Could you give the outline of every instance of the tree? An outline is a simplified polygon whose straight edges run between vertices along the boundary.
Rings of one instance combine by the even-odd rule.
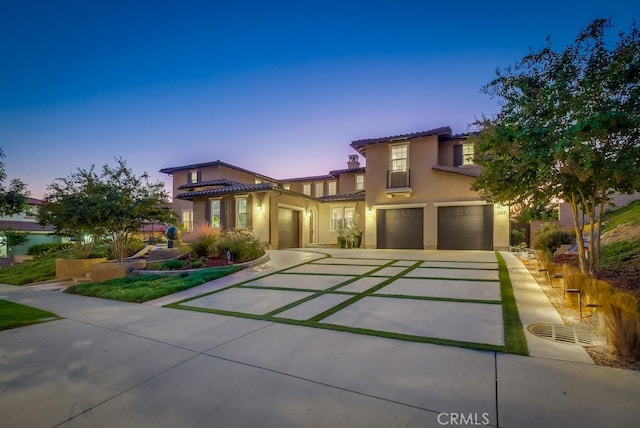
[[[87,170],[78,168],[77,172],[65,178],[55,180],[50,186],[38,214],[39,223],[53,225],[58,233],[75,236],[77,247],[85,258],[91,253],[93,243],[98,237],[110,236],[117,261],[126,258],[130,240],[134,234],[138,232],[143,224],[150,222],[169,222],[173,220],[173,214],[167,207],[168,196],[161,182],[149,183],[147,174],[138,177],[128,168],[124,160],[116,159],[116,167],[104,165],[100,174],[96,172],[94,166]]]
[[[11,229],[4,229],[0,231],[0,236],[3,236],[5,239],[5,244],[10,251],[13,247],[20,245],[26,244],[29,240],[27,232],[19,231]]]
[[[7,177],[5,169],[4,162],[0,161],[0,216],[8,215],[8,216],[20,213],[25,209],[29,193],[25,184],[20,179],[12,179],[8,188],[5,188],[4,182]],[[0,160],[5,157],[4,153],[0,147]]]
[[[499,99],[500,111],[493,117],[483,117],[476,122],[480,132],[476,137],[476,162],[485,168],[473,187],[489,199],[504,203],[542,205],[554,199],[562,199],[570,204],[579,250],[579,261],[582,272],[595,275],[599,266],[600,238],[597,232],[605,206],[614,191],[629,193],[640,189],[640,33],[634,22],[628,33],[620,32],[614,46],[609,49],[605,40],[606,30],[612,27],[611,19],[597,19],[579,33],[573,44],[560,51],[554,50],[549,37],[545,48],[530,53],[512,67],[496,71],[496,78],[483,87],[484,92]],[[579,221],[579,212],[587,214],[590,219],[591,256],[587,256],[582,238],[584,230]]]

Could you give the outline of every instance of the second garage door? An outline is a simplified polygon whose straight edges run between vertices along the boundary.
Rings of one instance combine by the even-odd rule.
[[[423,249],[423,226],[424,208],[403,208],[401,209],[379,209],[377,212],[377,248],[382,249]]]
[[[289,248],[296,248],[300,247],[300,212],[291,209],[283,208],[278,208],[278,249]]]
[[[456,206],[438,207],[438,249],[453,250],[493,250],[493,205],[475,205],[473,206]]]

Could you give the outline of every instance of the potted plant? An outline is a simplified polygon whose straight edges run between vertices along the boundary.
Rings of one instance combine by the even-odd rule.
[[[359,214],[355,213],[352,219],[351,226],[350,224],[348,234],[349,236],[349,240],[351,244],[350,248],[358,248],[361,246],[362,236],[362,232],[360,229],[360,221]]]
[[[337,219],[336,222],[335,228],[338,235],[337,240],[337,241],[339,248],[346,248],[347,242],[347,240],[346,235],[347,231],[344,220],[342,219]]]

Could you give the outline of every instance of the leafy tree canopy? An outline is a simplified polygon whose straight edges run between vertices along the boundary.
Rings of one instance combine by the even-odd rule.
[[[68,177],[55,180],[50,186],[38,214],[41,224],[52,224],[58,232],[76,237],[76,241],[84,256],[88,256],[97,237],[107,236],[111,238],[117,260],[123,260],[126,256],[130,240],[146,222],[170,222],[174,220],[172,211],[167,206],[168,197],[162,182],[150,183],[148,175],[136,176],[123,159],[116,159],[116,166],[104,165],[100,173],[96,172],[94,165],[88,170],[80,169]],[[87,235],[93,238],[86,239]]]
[[[640,188],[640,34],[635,23],[626,32],[620,32],[613,46],[608,46],[605,35],[613,22],[609,19],[597,19],[579,33],[574,42],[563,50],[556,50],[548,37],[546,46],[540,50],[531,52],[513,66],[496,72],[496,77],[482,89],[485,93],[498,99],[500,110],[494,117],[484,117],[476,122],[480,132],[476,137],[476,162],[485,168],[474,186],[489,199],[505,203],[540,206],[555,198],[568,202],[572,209],[576,234],[581,237],[584,231],[577,218],[580,210],[591,218],[591,257],[587,259],[582,240],[578,239],[582,271],[594,274],[598,267],[599,241],[596,231],[606,203],[612,192],[631,192]]]
[[[20,179],[13,179],[7,188],[4,183],[7,177],[4,162],[0,161],[0,216],[8,215],[8,216],[20,213],[25,209],[29,194],[27,187]],[[0,147],[0,160],[5,157],[4,153]]]

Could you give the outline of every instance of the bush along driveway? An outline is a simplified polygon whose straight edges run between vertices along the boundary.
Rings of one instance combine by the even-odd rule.
[[[169,307],[297,325],[356,333],[396,339],[526,355],[528,350],[506,265],[500,253],[484,252],[465,252],[401,253],[402,258],[391,258],[389,252],[362,253],[367,256],[379,254],[381,258],[351,258],[334,251],[333,256],[305,263],[209,293],[168,305]]]

